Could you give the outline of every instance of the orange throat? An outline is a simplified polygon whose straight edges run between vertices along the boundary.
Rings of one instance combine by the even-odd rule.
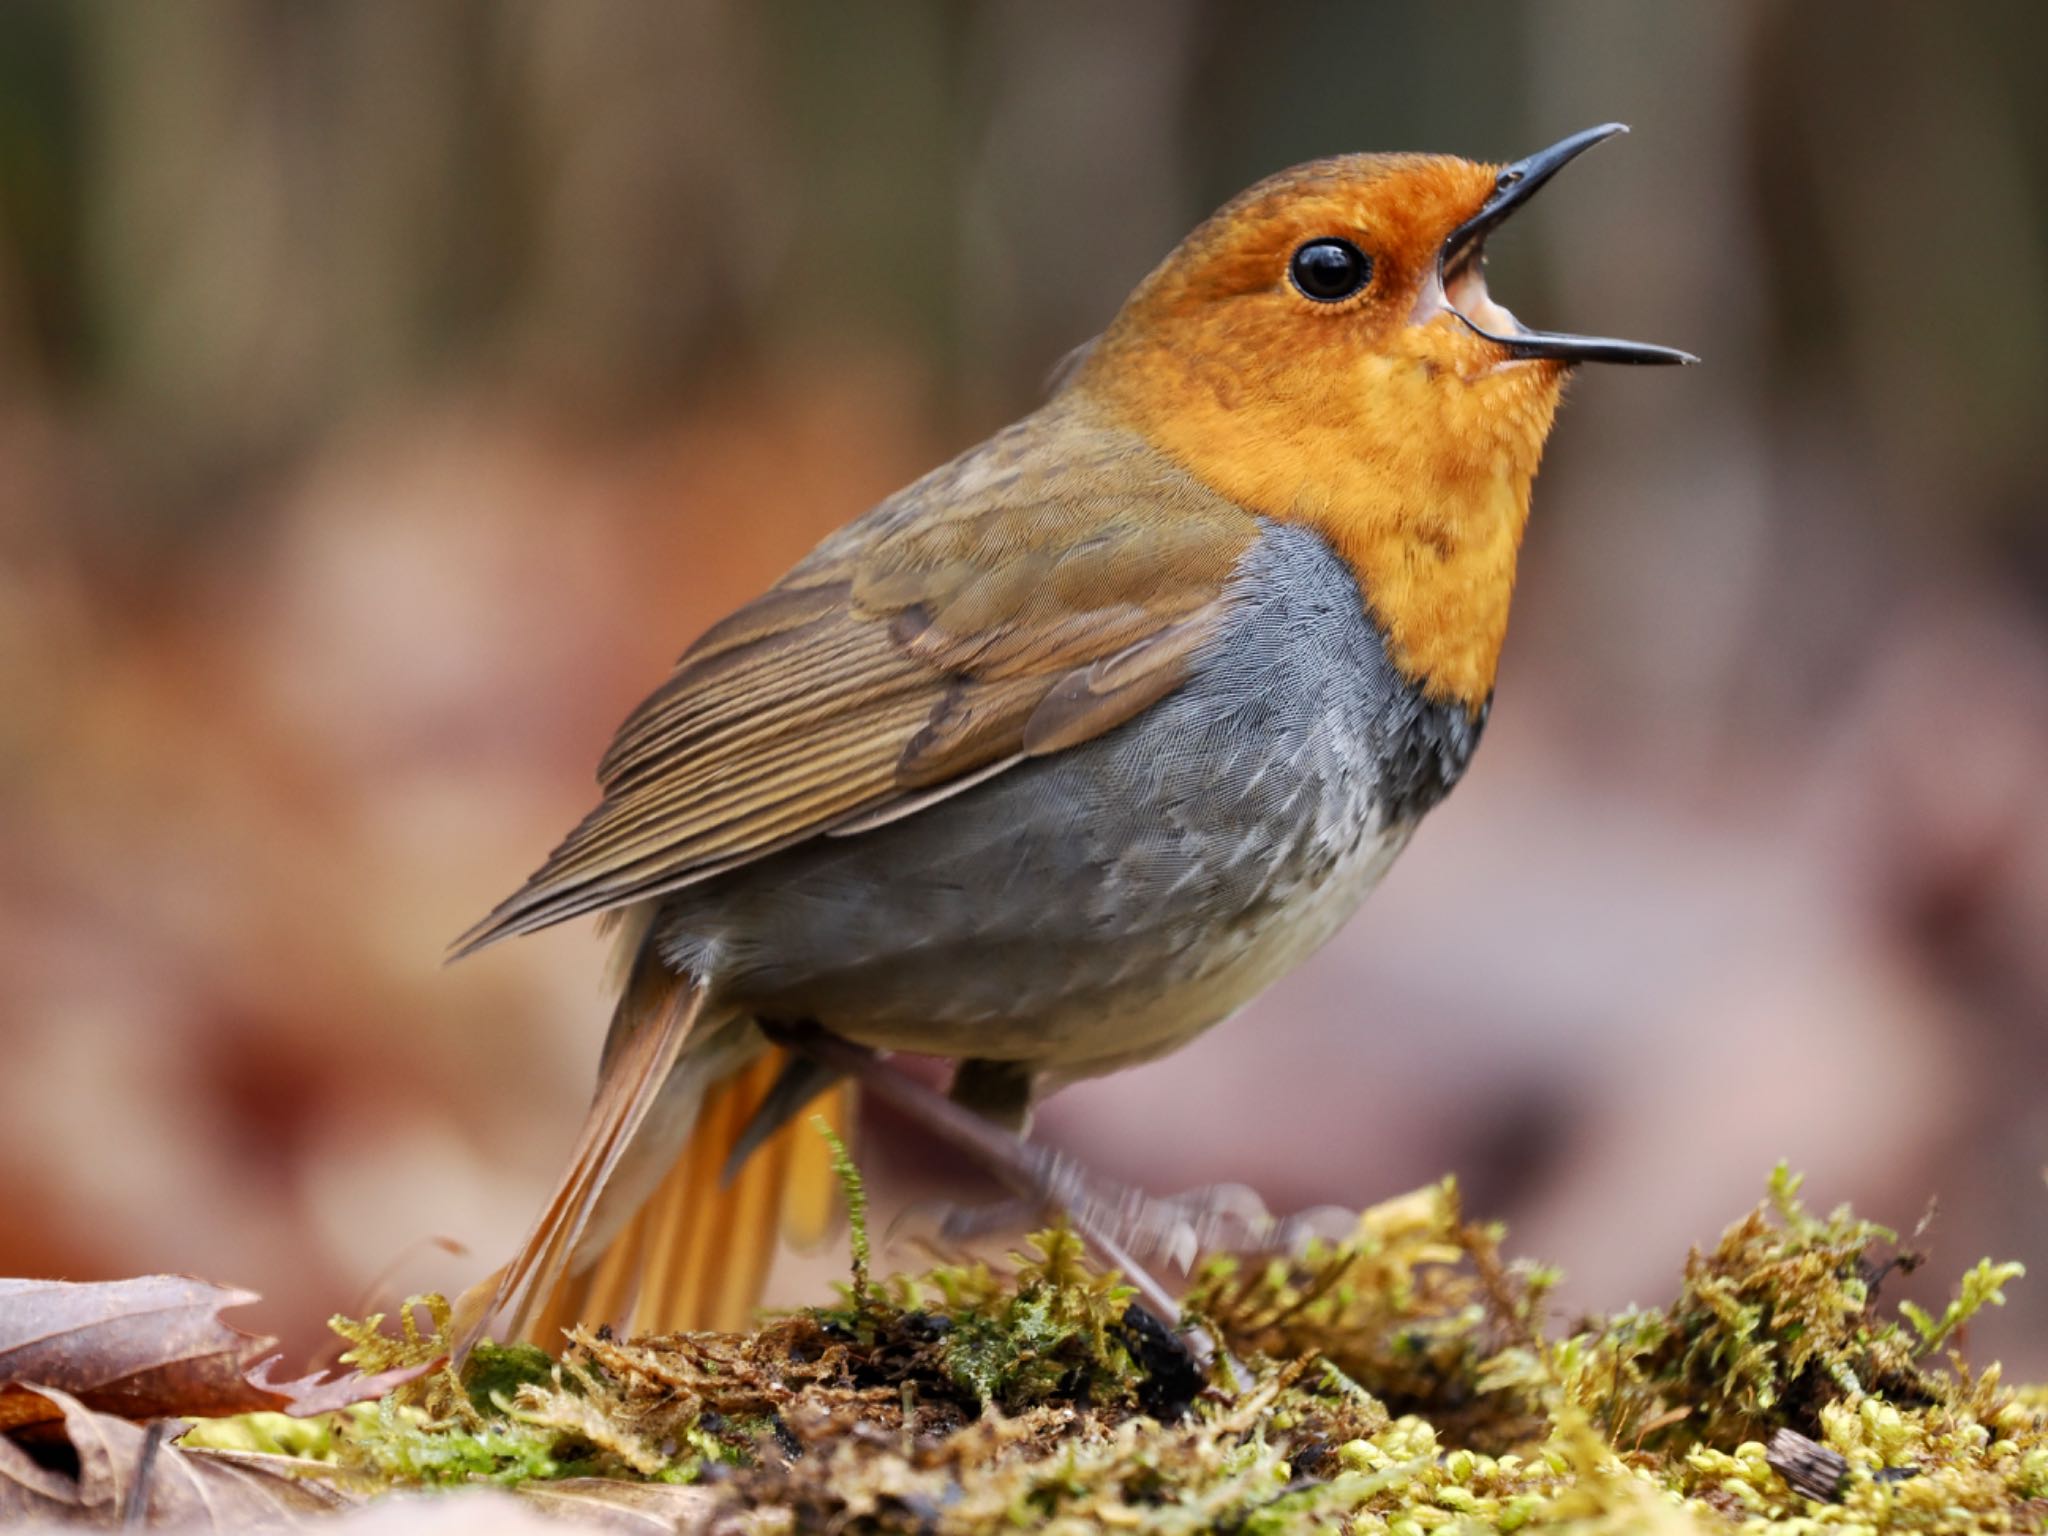
[[[1433,701],[1461,703],[1475,717],[1491,695],[1506,628],[1531,488],[1561,392],[1565,369],[1552,363],[1500,363],[1467,372],[1425,339],[1411,353],[1360,350],[1337,368],[1238,370],[1227,356],[1191,361],[1184,352],[1122,358],[1116,370],[1093,370],[1084,385],[1117,415],[1214,490],[1259,515],[1315,528],[1349,565],[1398,669]]]

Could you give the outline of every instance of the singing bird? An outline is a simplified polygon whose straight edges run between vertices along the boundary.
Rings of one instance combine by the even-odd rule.
[[[1487,720],[1534,477],[1568,373],[1578,362],[1690,363],[1664,346],[1530,330],[1489,297],[1482,269],[1486,237],[1571,158],[1624,128],[1610,123],[1504,167],[1440,155],[1358,154],[1305,163],[1253,186],[1198,227],[1133,292],[1103,334],[1077,354],[1042,407],[833,532],[775,585],[703,634],[618,732],[599,767],[602,800],[521,888],[457,943],[458,952],[593,912],[620,919],[626,974],[586,1123],[564,1176],[516,1258],[470,1295],[473,1332],[547,1338],[573,1320],[647,1329],[739,1325],[756,1299],[779,1223],[819,1220],[827,1173],[798,1112],[861,1081],[922,1108],[1027,1193],[1065,1204],[1114,1256],[1131,1212],[1020,1139],[1032,1102],[1056,1086],[1159,1057],[1223,1019],[1336,933],[1465,770]],[[879,1054],[901,1050],[955,1060],[950,1102],[911,1086]]]

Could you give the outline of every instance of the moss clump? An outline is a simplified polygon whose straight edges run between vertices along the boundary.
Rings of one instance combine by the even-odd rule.
[[[1672,1305],[1553,1330],[1543,1315],[1552,1272],[1501,1259],[1499,1229],[1467,1223],[1448,1182],[1365,1212],[1351,1238],[1276,1264],[1211,1263],[1195,1278],[1190,1305],[1243,1362],[1247,1384],[1198,1393],[1185,1350],[1064,1232],[1041,1233],[1008,1266],[954,1265],[850,1288],[841,1305],[780,1317],[754,1332],[624,1340],[578,1331],[558,1361],[534,1351],[478,1352],[456,1391],[424,1381],[407,1396],[341,1416],[297,1453],[396,1485],[480,1481],[589,1491],[698,1479],[689,1519],[720,1530],[981,1533],[1014,1529],[1285,1532],[1326,1529],[1418,1536],[1445,1530],[2038,1530],[2048,1526],[2048,1389],[2014,1389],[1942,1352],[2019,1270],[1986,1262],[1968,1271],[1942,1316],[1879,1305],[1885,1277],[1917,1261],[1886,1231],[1842,1211],[1815,1217],[1781,1169],[1764,1203],[1687,1261]],[[433,1329],[350,1328],[366,1363],[434,1345]],[[1800,1474],[1781,1458],[1787,1431],[1824,1475]]]
[[[1448,1180],[1367,1210],[1347,1241],[1313,1245],[1297,1259],[1246,1266],[1231,1258],[1212,1259],[1197,1274],[1186,1305],[1213,1325],[1231,1348],[1247,1356],[1286,1360],[1311,1356],[1327,1361],[1399,1413],[1422,1415],[1457,1443],[1483,1450],[1507,1449],[1539,1433],[1544,1420],[1543,1307],[1557,1272],[1525,1261],[1505,1262],[1499,1254],[1503,1228],[1465,1222],[1455,1181]]]
[[[898,1277],[889,1284],[884,1305],[818,1315],[827,1322],[873,1340],[905,1325],[930,1339],[933,1360],[959,1394],[979,1408],[994,1406],[1010,1414],[1057,1398],[1101,1407],[1134,1405],[1147,1378],[1137,1359],[1143,1344],[1130,1308],[1135,1293],[1111,1275],[1090,1270],[1080,1240],[1063,1229],[1034,1234],[1013,1272],[999,1273],[984,1264],[939,1267],[920,1277]],[[1163,1327],[1149,1337],[1165,1338]]]
[[[1840,1208],[1824,1219],[1811,1214],[1799,1199],[1800,1181],[1780,1166],[1771,1177],[1767,1201],[1725,1231],[1713,1250],[1689,1255],[1679,1296],[1668,1308],[1619,1315],[1567,1342],[1559,1354],[1566,1396],[1615,1439],[1654,1445],[1687,1443],[1727,1449],[1783,1426],[1814,1436],[1828,1405],[1877,1398],[1905,1410],[1932,1410],[1950,1401],[1955,1381],[1928,1368],[1927,1357],[1985,1304],[2003,1304],[2001,1285],[2022,1273],[2021,1266],[1981,1263],[1970,1272],[1943,1319],[1931,1320],[1908,1302],[1890,1317],[1877,1306],[1884,1279],[1919,1266],[1923,1256],[1898,1247],[1895,1233]]]
[[[531,1344],[498,1345],[486,1340],[473,1348],[458,1377],[464,1394],[476,1414],[487,1416],[506,1410],[522,1387],[544,1387],[554,1382],[556,1363],[545,1351]]]

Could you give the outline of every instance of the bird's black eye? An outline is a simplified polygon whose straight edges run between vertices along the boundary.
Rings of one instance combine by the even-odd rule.
[[[1295,286],[1308,298],[1321,302],[1335,302],[1351,297],[1369,282],[1372,270],[1372,259],[1350,242],[1340,238],[1326,237],[1309,241],[1296,250],[1290,263],[1290,273]]]

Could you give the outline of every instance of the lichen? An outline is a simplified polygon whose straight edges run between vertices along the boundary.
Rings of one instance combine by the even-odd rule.
[[[1967,1271],[1939,1317],[1881,1297],[1889,1276],[1920,1261],[1889,1232],[1843,1210],[1817,1217],[1781,1168],[1762,1203],[1686,1263],[1672,1303],[1558,1329],[1544,1315],[1554,1272],[1501,1258],[1499,1228],[1467,1222],[1448,1181],[1364,1212],[1350,1238],[1278,1263],[1209,1262],[1194,1278],[1188,1304],[1237,1360],[1240,1377],[1201,1382],[1183,1345],[1065,1231],[1039,1233],[1005,1264],[956,1264],[849,1286],[839,1303],[771,1319],[753,1332],[623,1340],[579,1330],[556,1358],[532,1350],[473,1354],[457,1391],[415,1383],[411,1395],[339,1416],[295,1447],[267,1421],[234,1421],[261,1445],[404,1485],[481,1481],[533,1486],[564,1477],[703,1483],[701,1517],[722,1530],[989,1533],[1025,1526],[1057,1532],[1342,1530],[1408,1536],[1444,1531],[2036,1531],[2048,1525],[2048,1389],[2007,1387],[1994,1364],[1975,1371],[1953,1349],[1973,1313],[2001,1302],[2019,1266],[1985,1261]],[[342,1330],[367,1366],[433,1347],[438,1326],[387,1333],[369,1320]],[[1796,1431],[1827,1473],[1808,1494],[1787,1483],[1766,1442]]]

